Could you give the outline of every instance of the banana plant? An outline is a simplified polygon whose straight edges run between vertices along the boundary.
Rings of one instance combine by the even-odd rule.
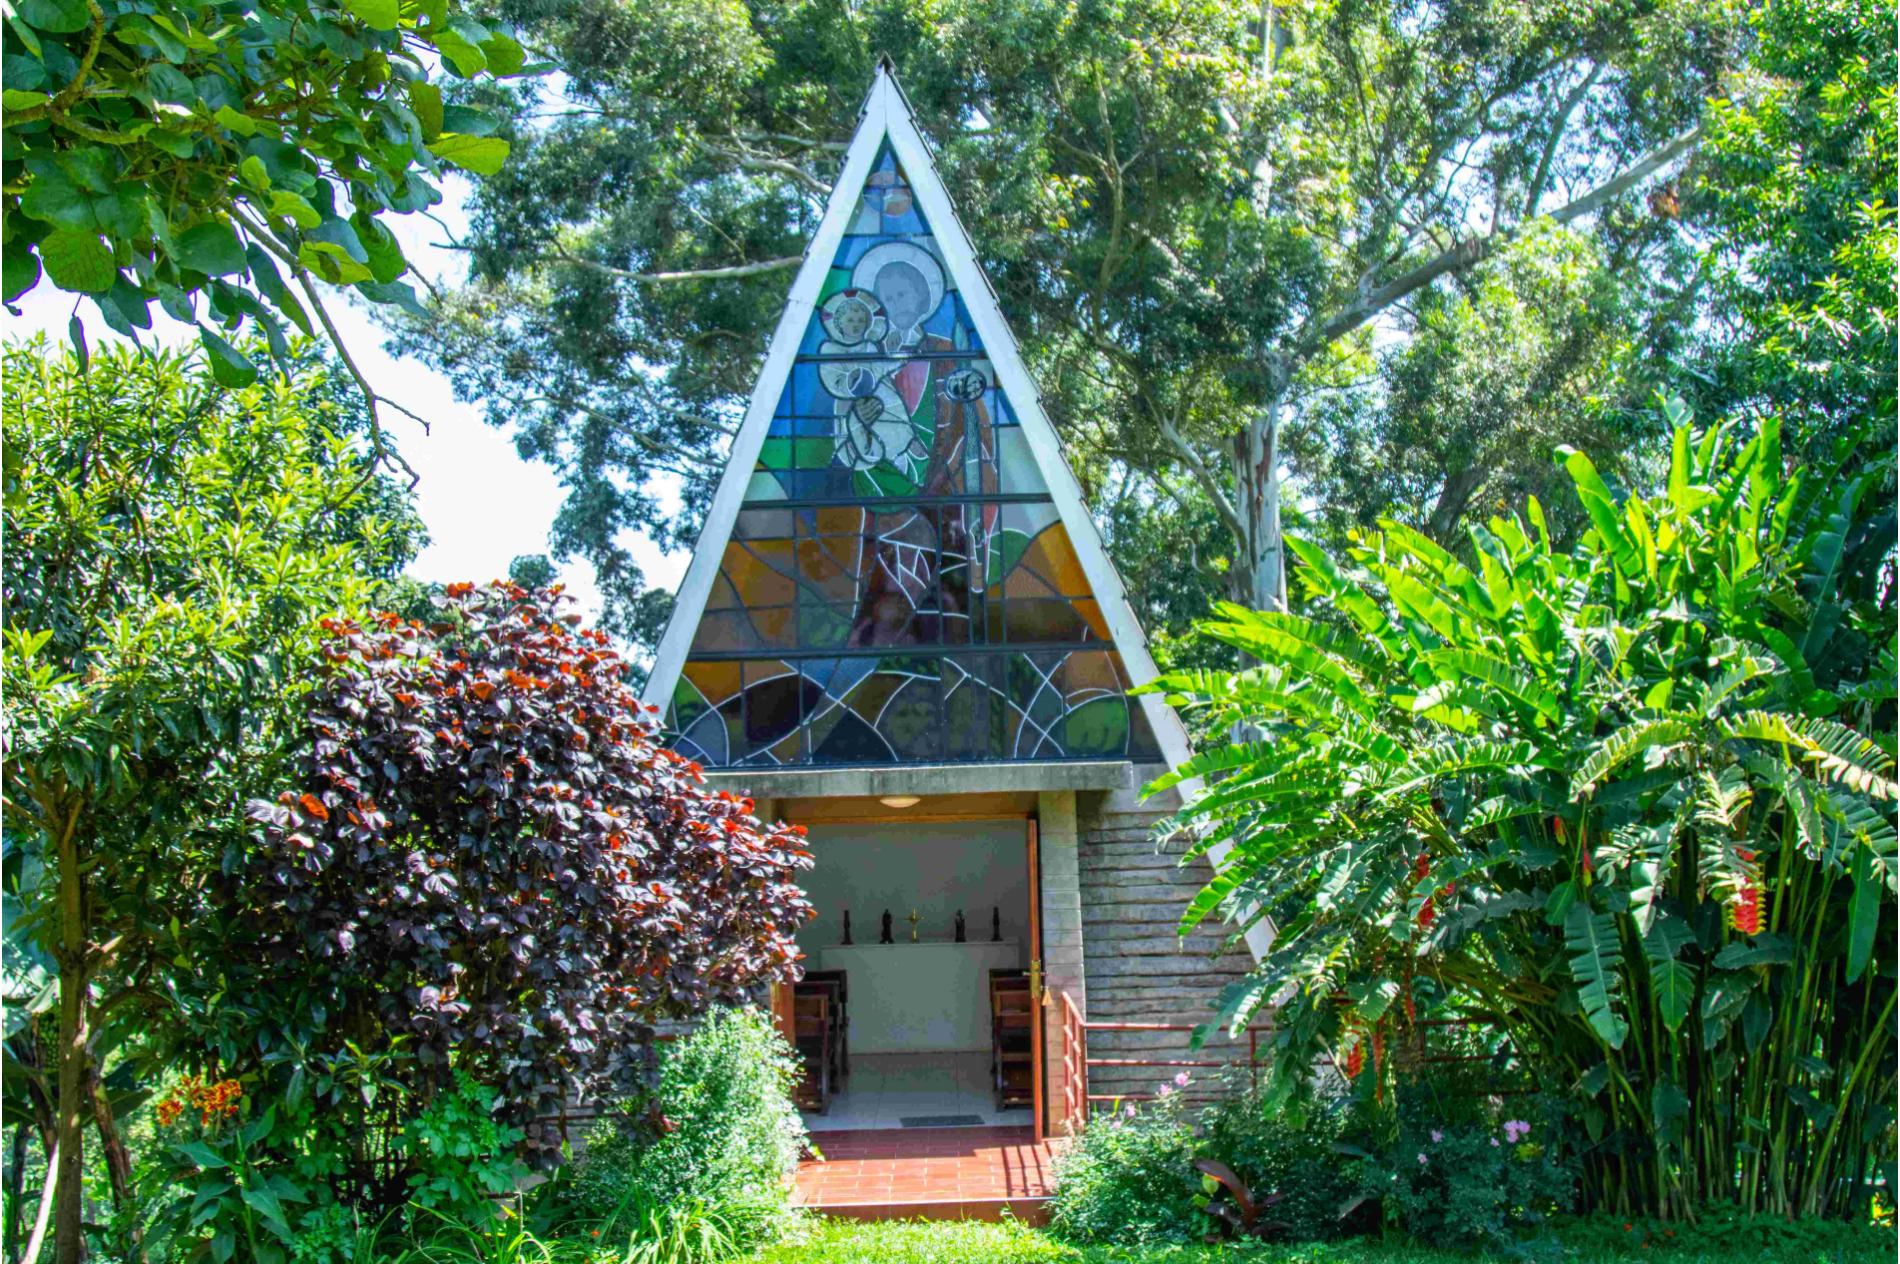
[[[1858,1207],[1894,1156],[1896,843],[1894,566],[1892,522],[1864,511],[1893,485],[1893,444],[1845,442],[1826,460],[1789,469],[1772,419],[1748,435],[1725,425],[1696,434],[1677,407],[1667,481],[1651,495],[1616,493],[1581,452],[1559,452],[1590,528],[1572,548],[1556,548],[1538,502],[1474,530],[1456,552],[1395,521],[1356,535],[1342,557],[1294,538],[1305,615],[1223,606],[1201,632],[1242,652],[1247,668],[1166,675],[1147,687],[1197,715],[1197,729],[1246,737],[1205,749],[1149,787],[1203,786],[1167,827],[1233,846],[1217,877],[1185,910],[1184,931],[1211,917],[1272,923],[1273,947],[1227,998],[1224,1017],[1239,1028],[1265,1006],[1276,1010],[1275,1082],[1290,1092],[1317,1060],[1388,1079],[1399,1071],[1379,1053],[1418,1039],[1428,1016],[1480,1019],[1506,1034],[1524,1069],[1574,1100],[1594,1202],[1631,1213],[1682,1215],[1713,1199],[1777,1213],[1832,1214]]]

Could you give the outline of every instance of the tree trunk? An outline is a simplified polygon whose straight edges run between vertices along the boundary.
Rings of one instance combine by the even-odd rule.
[[[56,1167],[51,1175],[56,1186],[54,1237],[57,1264],[81,1264],[84,1258],[83,1219],[84,1175],[83,1126],[91,1113],[88,1090],[89,1042],[89,969],[84,884],[78,840],[79,805],[75,802],[56,826],[61,933],[59,957],[60,1021],[57,1051],[57,1096],[55,1120]]]
[[[1425,533],[1435,541],[1448,548],[1454,547],[1458,534],[1458,528],[1473,498],[1483,486],[1487,471],[1476,464],[1448,474],[1424,527]]]
[[[97,1132],[108,1175],[113,1205],[116,1212],[124,1212],[130,1205],[130,1190],[132,1166],[129,1150],[117,1126],[110,1099],[103,1081],[99,1059],[95,1056],[89,1056],[87,1072],[93,1122]],[[144,1259],[138,1225],[134,1216],[130,1229],[128,1242],[136,1259]]]
[[[1273,356],[1268,361],[1269,389],[1267,401],[1235,436],[1233,457],[1235,494],[1234,504],[1247,535],[1239,542],[1232,577],[1234,599],[1257,610],[1285,611],[1285,572],[1280,517],[1280,490],[1278,476],[1280,429],[1289,374],[1282,360]]]
[[[21,1204],[24,1197],[24,1171],[30,1139],[27,1123],[21,1122],[14,1125],[6,1184],[6,1206],[4,1232],[4,1250],[8,1264],[20,1264],[20,1233],[23,1210]]]

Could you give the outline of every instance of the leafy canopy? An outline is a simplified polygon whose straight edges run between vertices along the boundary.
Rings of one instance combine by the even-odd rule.
[[[1900,118],[1895,89],[1900,70],[1891,6],[1868,0],[1781,0],[1757,8],[1751,18],[1755,47],[1748,73],[1711,107],[1705,166],[1688,209],[1711,238],[1707,271],[1712,291],[1708,334],[1681,380],[1699,410],[1723,414],[1780,411],[1794,439],[1825,444],[1870,424],[1892,427],[1895,415],[1893,348],[1896,326],[1896,149]]]
[[[1895,621],[1891,531],[1861,512],[1894,476],[1892,453],[1843,440],[1827,464],[1786,468],[1775,423],[1748,439],[1720,426],[1696,438],[1678,416],[1665,489],[1618,497],[1579,452],[1563,458],[1589,529],[1571,551],[1552,547],[1541,507],[1470,530],[1470,563],[1397,522],[1360,535],[1345,562],[1295,540],[1313,618],[1225,607],[1204,631],[1260,664],[1241,672],[1173,673],[1152,686],[1248,740],[1215,744],[1153,785],[1208,779],[1178,820],[1235,850],[1185,915],[1188,927],[1217,912],[1274,925],[1273,948],[1229,1001],[1234,1023],[1276,1003],[1276,1077],[1289,1090],[1326,1051],[1344,1068],[1421,1037],[1421,1015],[1477,1017],[1503,1028],[1542,1084],[1574,1088],[1590,1140],[1595,1194],[1668,1215],[1723,1200],[1778,1214],[1842,1214],[1863,1196],[1860,1182],[1892,1155],[1895,888],[1900,887],[1894,772]]]
[[[91,360],[53,354],[39,343],[4,350],[4,637],[0,640],[9,966],[32,962],[57,978],[59,1014],[35,1019],[47,998],[8,1010],[9,1036],[24,1022],[57,1027],[57,1069],[7,1058],[7,1087],[43,1104],[59,1157],[56,1234],[62,1261],[80,1258],[85,1119],[111,1137],[112,1098],[93,1089],[108,1050],[119,1049],[134,1068],[131,1087],[175,1062],[189,1027],[175,1007],[201,970],[195,936],[212,918],[238,851],[229,832],[246,789],[268,774],[294,732],[295,704],[317,659],[317,618],[366,600],[374,582],[406,565],[421,536],[405,494],[371,471],[350,432],[361,418],[335,405],[328,374],[300,347],[291,347],[291,371],[236,390],[220,385],[202,357],[120,347]],[[125,1152],[106,1149],[115,1202],[123,1193]]]
[[[524,73],[524,53],[508,34],[473,21],[443,0],[268,1],[260,4],[186,0],[134,4],[119,0],[21,0],[5,23],[4,300],[11,303],[42,280],[92,299],[109,328],[131,337],[151,327],[151,304],[199,330],[214,374],[224,386],[247,386],[258,374],[252,355],[227,336],[237,326],[259,330],[281,359],[289,328],[340,342],[314,282],[347,287],[370,302],[419,308],[402,248],[385,223],[386,214],[424,211],[442,199],[435,182],[450,166],[485,175],[497,170],[510,149],[487,114],[443,100],[442,69],[452,81]]]

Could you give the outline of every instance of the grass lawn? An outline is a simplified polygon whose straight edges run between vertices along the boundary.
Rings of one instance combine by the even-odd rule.
[[[1075,1247],[1023,1226],[967,1223],[854,1223],[813,1219],[793,1237],[749,1257],[748,1264],[1227,1264],[1470,1264],[1474,1255],[1365,1241],[1326,1245],[1227,1247],[1163,1246],[1139,1247]],[[1828,1244],[1763,1243],[1749,1248],[1733,1242],[1688,1249],[1605,1245],[1539,1251],[1534,1249],[1523,1258],[1596,1264],[1642,1261],[1652,1264],[1740,1264],[1751,1260],[1779,1264],[1891,1264],[1896,1257],[1894,1236],[1870,1231],[1861,1236],[1846,1232]]]

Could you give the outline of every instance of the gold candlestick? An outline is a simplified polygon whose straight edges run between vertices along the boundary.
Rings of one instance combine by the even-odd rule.
[[[919,912],[914,907],[907,919],[910,924],[910,938],[913,943],[918,942],[918,925],[921,919]]]

